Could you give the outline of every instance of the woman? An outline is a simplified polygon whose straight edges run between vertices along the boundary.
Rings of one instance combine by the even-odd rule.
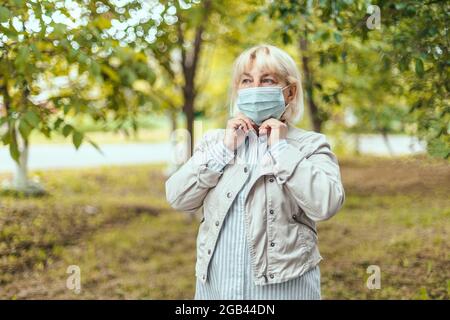
[[[228,121],[226,129],[217,129],[206,133],[195,149],[193,156],[165,182],[167,199],[173,208],[192,213],[203,207],[203,214],[197,239],[196,288],[195,299],[321,299],[319,263],[322,259],[317,246],[316,222],[329,219],[342,207],[345,197],[337,159],[323,134],[296,128],[293,124],[301,119],[303,112],[303,99],[300,75],[293,59],[281,49],[268,45],[260,45],[247,50],[238,57],[234,65],[231,100],[233,118]]]

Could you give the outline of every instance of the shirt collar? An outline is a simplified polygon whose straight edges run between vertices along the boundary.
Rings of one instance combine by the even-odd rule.
[[[264,135],[258,136],[255,129],[251,128],[247,134],[246,138],[248,138],[250,142],[256,141],[257,139],[260,144],[263,143],[267,142],[267,135]]]

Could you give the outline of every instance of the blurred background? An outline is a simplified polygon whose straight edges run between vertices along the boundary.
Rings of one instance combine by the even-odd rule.
[[[283,48],[295,59],[302,74],[305,97],[305,118],[296,126],[326,134],[338,157],[347,197],[343,209],[333,219],[319,224],[323,299],[448,299],[450,294],[449,242],[450,224],[450,142],[448,1],[395,1],[331,0],[286,1],[199,0],[195,1],[121,0],[5,0],[0,2],[0,240],[0,299],[192,299],[194,295],[195,244],[201,212],[193,217],[171,209],[165,199],[164,182],[177,165],[173,153],[184,154],[210,128],[224,128],[228,115],[232,61],[246,48],[266,42]],[[372,267],[380,268],[380,288],[369,285]]]

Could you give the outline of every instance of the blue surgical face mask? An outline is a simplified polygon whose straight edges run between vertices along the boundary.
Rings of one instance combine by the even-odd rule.
[[[264,121],[270,118],[280,119],[286,107],[286,103],[282,91],[290,85],[283,87],[256,87],[246,88],[238,90],[237,103],[239,110],[252,120],[259,126]]]

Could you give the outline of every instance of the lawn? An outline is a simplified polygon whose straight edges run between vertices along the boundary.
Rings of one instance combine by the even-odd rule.
[[[134,299],[191,299],[194,294],[195,244],[199,220],[171,209],[165,201],[163,165],[145,165],[76,170],[60,170],[31,173],[38,176],[50,192],[49,196],[34,199],[5,196],[0,197],[0,299]],[[324,259],[321,264],[323,299],[449,299],[450,281],[449,261],[450,207],[449,191],[450,167],[448,162],[428,159],[423,157],[387,159],[371,157],[339,158],[347,197],[344,207],[333,219],[319,224],[319,246]],[[81,293],[77,294],[66,288],[67,268],[71,265],[78,265],[81,271]],[[378,265],[381,270],[381,290],[369,290],[366,286],[368,265]]]

